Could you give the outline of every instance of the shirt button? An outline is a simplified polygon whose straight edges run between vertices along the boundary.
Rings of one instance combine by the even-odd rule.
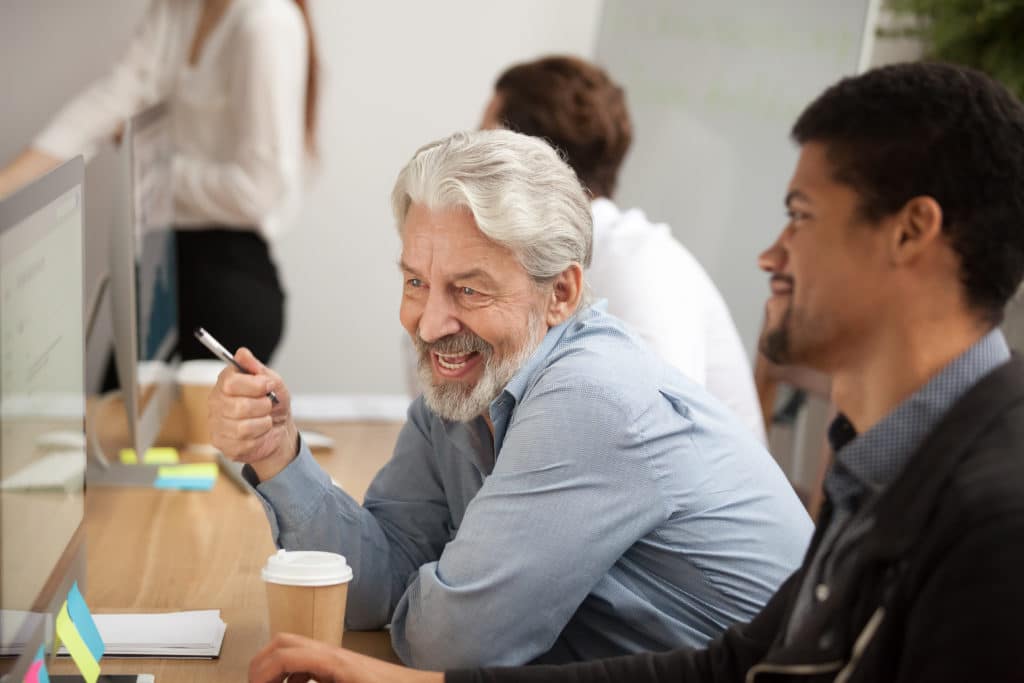
[[[820,602],[824,602],[829,599],[830,594],[830,590],[827,584],[822,583],[815,586],[814,592],[816,599]]]
[[[819,649],[823,650],[827,650],[833,647],[834,641],[834,637],[832,631],[827,631],[819,637],[818,641],[818,645]]]

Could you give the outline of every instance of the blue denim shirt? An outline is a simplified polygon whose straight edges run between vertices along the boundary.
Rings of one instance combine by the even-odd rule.
[[[378,629],[390,621],[394,649],[406,664],[430,669],[580,660],[683,645],[702,646],[732,623],[751,618],[800,563],[813,527],[779,468],[753,434],[708,393],[666,364],[598,306],[549,331],[537,350],[490,406],[494,441],[483,418],[460,424],[439,419],[419,398],[412,403],[392,457],[375,478],[361,506],[333,484],[303,444],[297,458],[276,477],[257,486],[277,545],[290,549],[321,549],[345,554],[355,573],[348,596],[347,623],[350,629]]]

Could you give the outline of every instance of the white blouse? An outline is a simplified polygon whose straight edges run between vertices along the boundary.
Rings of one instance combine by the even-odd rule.
[[[609,312],[623,320],[669,363],[706,389],[735,413],[763,442],[767,440],[750,364],[727,305],[712,280],[697,260],[672,234],[667,225],[651,223],[639,209],[622,211],[608,199],[600,198],[591,203],[594,222],[592,264],[585,277],[596,298],[607,298]]]
[[[179,227],[219,225],[254,228],[270,239],[280,234],[297,207],[305,162],[304,131],[305,91],[307,76],[307,36],[302,15],[292,0],[233,0],[207,39],[195,65],[189,65],[189,53],[204,0],[153,0],[125,55],[110,72],[66,105],[34,141],[34,146],[57,157],[68,158],[80,153],[90,159],[101,142],[111,137],[125,119],[162,100],[169,101],[176,148],[173,166],[176,223]]]

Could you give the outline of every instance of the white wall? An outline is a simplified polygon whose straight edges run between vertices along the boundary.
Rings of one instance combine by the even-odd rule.
[[[511,3],[452,0],[436,3],[319,0],[313,7],[324,67],[321,118],[322,173],[294,230],[280,241],[278,252],[289,296],[289,326],[275,365],[297,391],[308,393],[402,393],[406,389],[398,345],[404,332],[397,321],[401,279],[398,275],[399,242],[390,213],[389,195],[395,175],[420,145],[458,129],[476,127],[498,72],[511,63],[555,51],[592,56],[599,19],[600,0],[523,0]]]
[[[400,394],[405,391],[399,348],[402,333],[397,317],[400,288],[396,265],[400,247],[390,214],[389,195],[394,176],[418,146],[457,129],[475,127],[498,72],[510,63],[554,51],[592,56],[602,0],[523,1],[508,3],[449,0],[443,2],[319,0],[312,6],[322,62],[321,169],[296,226],[277,245],[279,264],[289,296],[286,337],[274,363],[296,393]],[[6,106],[0,131],[0,163],[6,162],[24,146],[64,101],[101,73],[124,48],[147,0],[4,0],[0,9],[0,84]],[[87,171],[87,283],[106,267],[106,235],[103,229],[109,218],[111,155],[100,155]],[[93,362],[89,373],[95,375],[102,363]],[[106,334],[97,348],[106,349]]]

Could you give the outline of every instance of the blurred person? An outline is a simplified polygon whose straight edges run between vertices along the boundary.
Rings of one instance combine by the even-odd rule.
[[[292,635],[277,636],[250,664],[250,682],[278,681],[283,670],[341,683],[518,683],[843,681],[850,682],[982,681],[996,683],[1022,680],[1024,652],[1017,626],[1024,607],[1024,456],[1024,359],[1011,355],[998,324],[1024,273],[1024,105],[991,78],[970,68],[915,62],[876,69],[831,86],[802,112],[791,133],[802,149],[784,200],[790,221],[758,261],[770,277],[771,291],[759,347],[771,362],[814,368],[831,376],[831,396],[840,413],[830,430],[835,460],[825,479],[826,504],[805,561],[751,622],[732,626],[705,649],[679,649],[559,666],[450,671],[446,674],[411,671]]]
[[[331,482],[300,439],[289,411],[289,395],[282,379],[241,349],[235,357],[252,375],[223,371],[210,401],[212,442],[229,457],[249,464],[242,470],[265,506],[275,544],[286,549],[325,550],[344,554],[354,571],[345,618],[349,629],[378,629],[390,623],[391,642],[403,662],[422,667],[574,661],[685,644],[705,644],[733,622],[751,617],[801,559],[812,527],[809,519],[775,462],[749,430],[702,388],[652,354],[619,320],[586,301],[583,270],[591,254],[590,202],[573,171],[548,144],[534,137],[498,130],[457,134],[421,148],[397,177],[392,206],[402,242],[400,267],[404,283],[399,319],[417,348],[423,393],[411,405],[392,458],[377,475],[360,505]],[[281,402],[275,407],[265,395],[272,387]]]
[[[633,130],[624,92],[601,67],[572,56],[552,56],[511,66],[498,77],[481,123],[482,128],[505,128],[545,139],[562,152],[590,193],[594,223],[593,258],[586,278],[596,297],[608,299],[608,311],[630,325],[656,352],[727,405],[764,443],[765,434],[749,360],[724,299],[697,259],[674,237],[668,225],[650,222],[640,209],[621,210],[612,200],[620,168],[631,143]]]
[[[305,0],[153,0],[123,57],[110,71],[67,104],[24,151],[0,172],[0,197],[78,153],[90,159],[104,142],[118,137],[126,119],[161,101],[169,102],[175,148],[172,168],[178,276],[179,349],[184,359],[206,358],[210,355],[192,336],[194,327],[208,326],[228,345],[248,344],[261,359],[271,358],[284,329],[285,297],[268,242],[283,232],[297,207],[307,155],[315,150],[317,65],[313,34]]]

